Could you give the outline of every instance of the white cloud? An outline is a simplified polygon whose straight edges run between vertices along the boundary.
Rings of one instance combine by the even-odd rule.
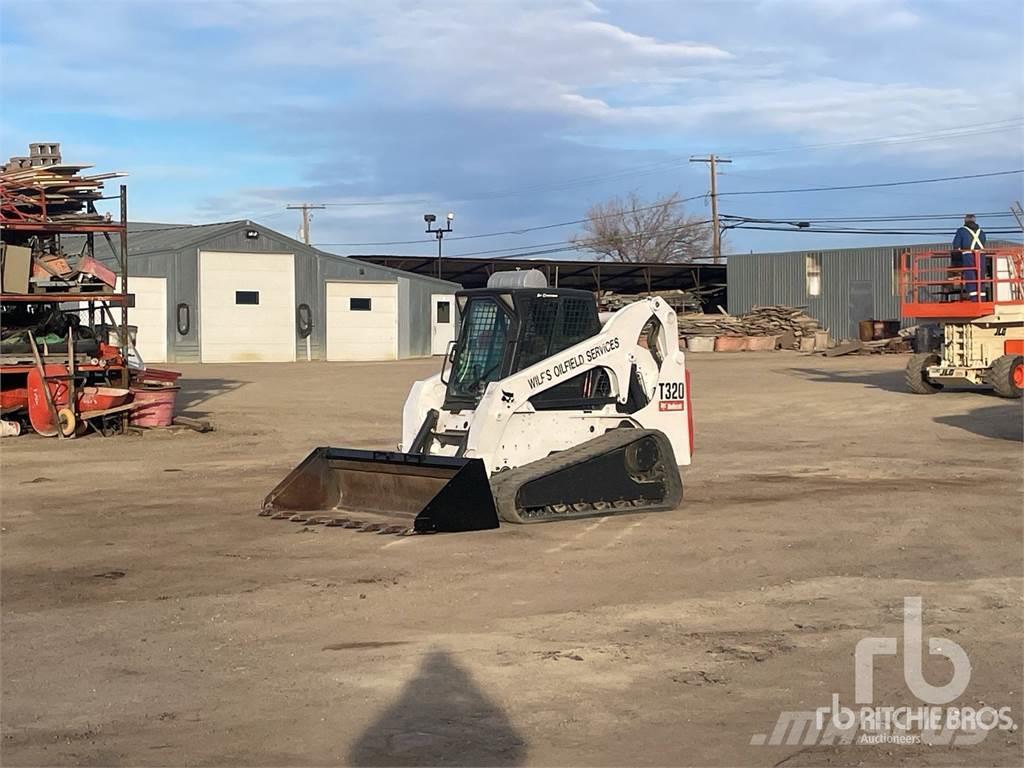
[[[907,30],[919,25],[922,21],[921,16],[911,10],[905,0],[762,0],[761,5],[763,9],[773,13],[784,14],[795,18],[810,15],[831,23],[840,23],[845,26],[843,31],[869,32]]]
[[[442,98],[451,103],[491,109],[514,109],[594,116],[592,100],[585,98],[586,89],[612,84],[625,85],[636,79],[683,77],[690,68],[731,60],[732,55],[715,44],[638,35],[599,16],[602,12],[590,3],[448,2],[426,6],[386,0],[378,3],[309,3],[221,2],[171,5],[111,4],[104,9],[102,35],[106,56],[83,58],[78,54],[82,31],[97,23],[93,8],[60,2],[52,14],[10,6],[18,28],[33,43],[4,46],[3,57],[10,89],[28,91],[58,79],[90,106],[119,114],[175,115],[187,109],[242,110],[270,95],[277,107],[328,104],[337,83],[354,78],[397,97],[415,100]],[[322,92],[310,87],[310,80],[330,78]],[[35,40],[47,39],[45,54]],[[293,89],[282,88],[291,76]]]
[[[516,1],[438,0],[431,4],[393,0],[334,2],[236,1],[153,3],[108,1],[101,12],[81,2],[19,4],[1,0],[9,42],[0,49],[0,81],[7,104],[32,104],[41,90],[59,83],[60,102],[47,102],[47,109],[168,121],[233,121],[263,135],[301,169],[296,177],[344,179],[347,192],[396,173],[396,155],[406,167],[416,158],[370,140],[352,140],[352,126],[380,130],[366,118],[409,122],[395,129],[392,143],[422,141],[421,121],[432,121],[434,130],[467,131],[464,176],[481,188],[505,189],[510,155],[488,145],[519,140],[502,122],[542,135],[537,144],[557,153],[571,136],[594,136],[598,147],[648,148],[702,141],[704,150],[853,140],[926,131],[1018,115],[1024,111],[1022,80],[1008,75],[1021,67],[1020,46],[1006,45],[1013,32],[988,23],[978,30],[979,54],[945,51],[934,31],[949,28],[950,7],[893,0],[758,0],[687,5],[627,2],[604,9],[584,0]],[[1020,157],[1017,134],[989,136],[972,146],[972,157]],[[245,191],[238,204],[262,209],[292,188]],[[949,143],[904,144],[899,152],[949,153]],[[424,176],[403,178],[404,189],[433,189],[434,177]],[[98,53],[82,56],[82,40],[103,40]],[[331,138],[339,124],[356,148]],[[179,165],[189,158],[160,158],[149,165]],[[369,218],[395,210],[383,207],[357,212]],[[474,124],[465,115],[487,116]]]

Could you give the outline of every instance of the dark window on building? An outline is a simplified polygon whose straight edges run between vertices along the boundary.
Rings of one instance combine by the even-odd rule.
[[[451,309],[450,302],[446,300],[437,302],[437,322],[440,324],[449,324],[451,321],[450,317]]]
[[[235,303],[238,305],[259,305],[259,291],[235,291]]]
[[[371,298],[350,298],[350,311],[371,311]]]

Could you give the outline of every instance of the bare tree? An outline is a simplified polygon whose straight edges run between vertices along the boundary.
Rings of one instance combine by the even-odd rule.
[[[661,198],[652,203],[644,203],[634,191],[623,198],[618,197],[591,207],[587,212],[582,234],[572,236],[573,245],[595,252],[600,258],[623,262],[686,262],[708,257],[710,253],[711,224],[697,216],[687,216],[681,207],[679,194],[675,193]]]

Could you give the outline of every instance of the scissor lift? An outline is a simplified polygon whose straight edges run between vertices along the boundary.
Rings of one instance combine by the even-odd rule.
[[[899,283],[903,316],[937,323],[943,327],[942,341],[934,349],[917,351],[906,367],[906,381],[909,391],[918,394],[934,394],[948,384],[971,384],[991,387],[998,396],[1020,399],[1024,385],[1024,248],[972,251],[961,256],[939,251],[902,254]]]

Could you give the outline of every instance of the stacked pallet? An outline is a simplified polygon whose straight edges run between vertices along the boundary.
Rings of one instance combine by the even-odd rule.
[[[118,172],[84,176],[79,172],[93,166],[83,165],[60,164],[10,170],[0,175],[0,195],[2,202],[0,209],[0,221],[28,221],[40,223],[94,223],[105,220],[105,216],[96,212],[91,204],[103,197],[103,181],[127,175]]]
[[[813,337],[820,328],[818,321],[803,312],[800,308],[781,305],[755,307],[748,313],[738,316],[726,314],[701,314],[680,316],[678,320],[681,338],[730,336],[737,337],[777,337],[783,348],[799,348],[801,338]]]
[[[696,292],[678,289],[654,291],[640,296],[631,294],[622,294],[611,291],[606,291],[601,294],[598,300],[600,310],[613,312],[648,296],[656,296],[661,298],[678,313],[683,313],[699,311],[701,307],[700,295]]]

